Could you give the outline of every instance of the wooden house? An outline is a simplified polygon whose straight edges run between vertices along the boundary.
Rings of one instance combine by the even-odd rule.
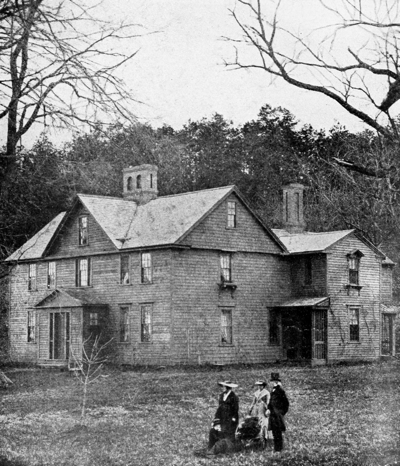
[[[114,339],[118,360],[125,364],[141,364],[256,363],[292,359],[308,360],[316,364],[359,359],[376,359],[383,355],[393,354],[395,308],[391,301],[391,277],[394,264],[380,251],[352,230],[321,233],[304,232],[303,215],[303,186],[294,184],[284,188],[283,211],[285,230],[272,230],[260,220],[237,189],[231,186],[162,197],[157,196],[157,167],[149,164],[125,169],[123,175],[123,198],[78,195],[71,209],[60,214],[6,260],[10,266],[10,301],[9,326],[12,360],[45,364],[64,364],[81,353],[83,341],[91,334],[101,334]]]

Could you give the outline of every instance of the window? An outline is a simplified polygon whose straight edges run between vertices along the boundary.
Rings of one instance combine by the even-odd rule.
[[[128,342],[129,340],[129,305],[122,305],[124,306],[120,306],[120,317],[119,334],[119,338],[120,342]]]
[[[232,310],[230,309],[223,309],[221,312],[221,343],[224,344],[232,344]]]
[[[359,284],[359,278],[360,260],[363,256],[362,252],[358,251],[355,251],[350,254],[347,255],[348,262],[349,278],[349,285],[358,286]]]
[[[149,284],[152,283],[152,268],[151,253],[142,253],[141,258],[141,283],[145,284]]]
[[[98,313],[90,313],[89,316],[89,326],[98,326]]]
[[[37,288],[36,266],[36,264],[29,264],[28,277],[28,290],[33,291],[35,291]]]
[[[350,341],[359,341],[359,308],[357,307],[349,307],[349,325],[350,337]]]
[[[130,256],[126,254],[125,255],[121,255],[120,260],[120,283],[126,285],[130,284]]]
[[[28,311],[27,318],[27,342],[35,343],[35,311]]]
[[[228,208],[227,215],[227,227],[230,228],[236,228],[236,203],[234,202],[230,202],[230,200],[227,204]]]
[[[230,282],[232,281],[231,260],[231,254],[227,253],[221,253],[220,258],[221,278],[221,282]]]
[[[141,306],[140,304],[141,314],[141,342],[149,342],[151,341],[152,331],[152,305],[150,304],[142,304]]]
[[[141,174],[137,175],[136,180],[136,187],[137,189],[141,189],[142,185],[141,175],[139,175]]]
[[[153,174],[150,174],[150,188],[153,188]]]
[[[79,217],[79,244],[80,246],[84,246],[88,244],[88,217],[86,216],[81,216],[83,217]]]
[[[90,286],[90,258],[82,258],[76,260],[76,285],[77,287],[81,287]]]
[[[53,289],[55,288],[56,280],[56,262],[52,261],[54,262],[48,262],[47,279],[47,288],[49,289]]]
[[[280,328],[279,315],[278,311],[272,310],[270,310],[269,315],[269,341],[271,345],[279,345],[280,343]]]
[[[312,260],[310,256],[306,256],[304,260],[304,284],[307,285],[311,285],[312,283]]]
[[[127,191],[132,191],[133,187],[133,182],[132,177],[128,177],[127,180]]]

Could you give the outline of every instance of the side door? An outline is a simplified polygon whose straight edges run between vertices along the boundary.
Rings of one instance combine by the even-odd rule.
[[[313,365],[322,365],[326,363],[327,351],[327,310],[318,310],[314,309],[312,313],[312,361]]]
[[[382,314],[382,324],[381,347],[381,354],[384,356],[390,356],[394,354],[394,314]]]

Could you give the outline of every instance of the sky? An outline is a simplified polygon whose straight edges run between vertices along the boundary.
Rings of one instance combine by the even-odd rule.
[[[303,123],[308,123],[317,128],[329,128],[339,122],[356,131],[364,128],[357,118],[351,116],[337,104],[326,97],[295,88],[281,81],[271,82],[271,78],[265,71],[233,70],[226,67],[223,62],[234,58],[235,52],[234,44],[222,37],[239,37],[240,31],[229,10],[235,7],[236,0],[107,0],[103,6],[110,18],[119,19],[122,11],[127,20],[140,23],[149,31],[157,32],[137,40],[141,50],[125,71],[125,79],[132,91],[144,104],[137,107],[136,113],[140,119],[156,126],[166,123],[177,129],[190,120],[194,121],[219,113],[237,125],[256,118],[261,107],[267,103],[274,107],[281,106],[287,108]],[[288,0],[294,26],[305,21],[310,25],[314,25],[321,11],[316,8],[317,2],[313,0]]]
[[[316,128],[330,128],[339,122],[354,132],[365,128],[358,119],[350,115],[336,103],[324,96],[296,88],[279,80],[272,81],[264,70],[234,70],[225,66],[224,61],[233,60],[235,53],[234,43],[223,39],[224,37],[239,38],[240,31],[229,10],[237,7],[237,0],[105,0],[99,5],[97,0],[89,0],[96,4],[95,15],[115,22],[124,21],[141,25],[136,30],[144,36],[133,39],[126,45],[127,52],[138,50],[137,54],[123,69],[122,76],[133,96],[140,102],[132,109],[140,122],[147,122],[156,127],[166,124],[178,129],[188,122],[210,117],[215,113],[221,114],[236,125],[240,125],[257,117],[260,108],[265,104],[287,108],[303,124],[310,124]],[[321,13],[317,0],[285,0],[287,7],[283,12],[294,29],[305,24],[312,28],[319,21]],[[71,133],[57,132],[52,134],[52,141],[61,142],[71,137]],[[41,129],[37,126],[23,142],[26,147],[39,134]],[[250,49],[244,51],[245,55],[253,53]]]

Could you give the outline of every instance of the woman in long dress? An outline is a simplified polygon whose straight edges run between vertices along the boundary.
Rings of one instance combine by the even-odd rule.
[[[268,405],[270,401],[270,393],[267,389],[267,384],[268,385],[266,381],[256,381],[255,384],[257,386],[257,390],[254,394],[253,400],[249,410],[249,415],[258,418],[261,429],[260,437],[262,441],[266,440],[268,437],[268,426],[269,416]]]

